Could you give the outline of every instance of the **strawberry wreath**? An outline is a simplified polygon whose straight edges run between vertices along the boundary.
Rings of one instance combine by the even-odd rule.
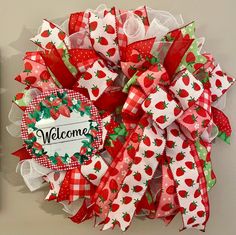
[[[215,61],[211,54],[203,51],[204,38],[195,35],[195,22],[184,23],[181,16],[174,16],[168,12],[156,10],[143,6],[135,10],[120,10],[115,7],[110,9],[101,4],[97,9],[74,13],[62,23],[53,23],[44,19],[38,35],[31,39],[40,50],[25,53],[23,73],[16,76],[16,80],[24,85],[24,90],[14,96],[10,119],[13,123],[7,127],[12,135],[20,134],[23,140],[22,148],[12,153],[20,159],[17,169],[21,174],[26,184],[32,192],[46,186],[50,188],[45,200],[61,203],[73,222],[78,223],[91,219],[104,230],[118,226],[124,231],[130,226],[133,217],[162,219],[166,224],[170,223],[177,214],[181,214],[183,223],[182,229],[193,228],[204,230],[209,217],[210,207],[208,193],[215,184],[216,180],[211,161],[212,141],[217,137],[229,144],[231,132],[229,120],[222,110],[225,102],[225,94],[234,83],[235,79],[227,75]]]

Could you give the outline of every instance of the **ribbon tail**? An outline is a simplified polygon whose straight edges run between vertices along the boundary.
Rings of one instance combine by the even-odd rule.
[[[208,201],[207,194],[204,182],[202,179],[203,177],[202,172],[197,168],[200,168],[200,162],[193,148],[189,143],[189,141],[181,132],[178,126],[174,123],[167,128],[167,141],[171,141],[175,144],[166,147],[166,153],[169,163],[169,165],[176,183],[176,189],[181,212],[183,221],[183,229],[188,228],[196,228],[200,230],[204,230],[205,226],[208,216],[208,206],[205,201]]]
[[[29,159],[32,159],[31,155],[29,153],[25,147],[22,148],[12,153],[12,155],[18,157],[20,160],[21,161]]]
[[[159,163],[159,156],[163,154],[165,144],[165,140],[163,137],[164,131],[157,127],[157,126],[154,122],[153,125],[150,125],[144,129],[143,135],[151,139],[158,140],[147,145],[148,141],[143,138],[139,145],[139,149],[135,156],[139,160],[134,162],[131,167],[129,174],[125,178],[122,185],[129,186],[129,190],[122,188],[115,199],[111,204],[111,209],[107,216],[105,220],[106,222],[103,228],[105,230],[114,227],[114,225],[118,224],[123,232],[128,228],[135,213],[137,204],[142,198],[147,189],[148,185],[147,183],[152,179],[153,175],[157,168]],[[155,143],[157,143],[160,142],[161,144],[157,146]],[[129,194],[132,189],[133,193]]]
[[[90,200],[86,199],[84,199],[82,206],[80,208],[74,216],[70,217],[70,218],[73,222],[78,224],[84,222],[86,220],[90,219],[92,217],[93,213],[93,207],[90,203]]]

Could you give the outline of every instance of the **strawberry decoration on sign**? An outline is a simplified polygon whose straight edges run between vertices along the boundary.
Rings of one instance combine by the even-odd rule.
[[[68,30],[65,24],[59,26],[44,19],[39,34],[31,39],[40,50],[25,53],[23,70],[15,79],[26,87],[14,96],[13,101],[22,112],[21,124],[21,135],[24,142],[22,148],[12,153],[20,159],[19,168],[26,183],[32,192],[48,183],[49,191],[46,200],[61,203],[73,222],[78,223],[94,218],[104,230],[118,226],[123,232],[128,229],[134,217],[161,219],[168,225],[179,212],[183,222],[182,229],[193,228],[204,231],[209,217],[210,207],[208,193],[216,182],[216,176],[212,168],[211,153],[214,138],[218,137],[229,144],[232,131],[229,120],[220,108],[221,98],[234,83],[235,79],[227,75],[214,60],[211,54],[201,52],[203,42],[195,34],[195,22],[179,26],[180,21],[170,14],[163,14],[144,6],[131,11],[120,10],[115,7],[110,9],[103,5],[94,10],[88,10],[71,14],[68,21]],[[17,126],[13,122],[8,129],[11,134],[18,135]],[[158,20],[158,31],[154,26]],[[160,17],[166,20],[160,21]]]

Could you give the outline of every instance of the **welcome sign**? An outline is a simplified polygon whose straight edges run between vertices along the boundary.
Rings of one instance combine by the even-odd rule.
[[[23,117],[22,128],[22,136],[27,147],[33,158],[34,158],[41,164],[47,167],[58,170],[74,168],[90,159],[96,152],[102,140],[102,135],[101,120],[97,110],[88,99],[77,92],[65,90],[59,90],[48,93],[44,93],[35,98],[25,112]]]

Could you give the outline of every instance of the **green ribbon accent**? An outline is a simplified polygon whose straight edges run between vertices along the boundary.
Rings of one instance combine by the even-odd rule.
[[[227,136],[225,132],[219,131],[218,136],[219,138],[228,144],[230,144],[230,136]]]
[[[206,159],[207,153],[208,153],[205,147],[198,141],[196,141],[195,144],[195,146],[197,150],[198,154],[200,158],[200,159],[204,160],[204,169],[203,167],[205,177],[206,179],[207,187],[207,191],[210,191],[213,186],[215,185],[216,181],[216,179],[212,179],[211,174],[212,170],[212,166],[211,162],[207,162]]]

